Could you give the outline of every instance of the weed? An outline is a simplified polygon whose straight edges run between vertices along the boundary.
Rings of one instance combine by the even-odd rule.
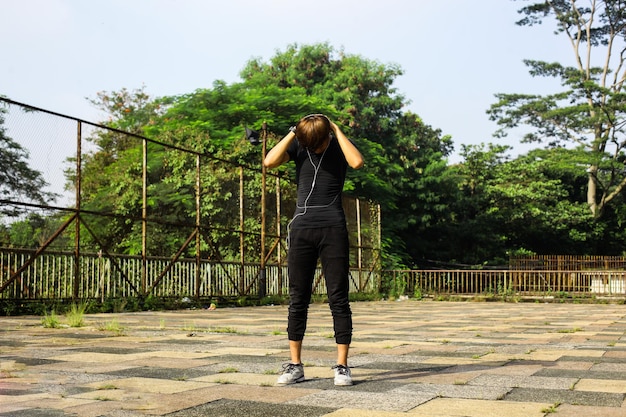
[[[61,324],[59,318],[55,313],[53,310],[50,314],[45,313],[43,318],[42,316],[42,324],[44,328],[59,328]]]
[[[209,332],[218,333],[230,333],[235,334],[239,333],[237,330],[231,327],[215,327],[209,329]]]
[[[232,384],[234,382],[227,380],[219,379],[215,381],[216,383],[220,384],[224,384],[224,385],[228,384]]]
[[[128,302],[126,299],[116,299],[113,304],[113,312],[118,313],[120,313],[126,311],[126,307]]]
[[[578,328],[568,329],[564,329],[558,330],[558,333],[574,333],[582,331],[582,329],[577,327]]]
[[[98,327],[99,330],[104,331],[109,331],[115,333],[115,335],[120,336],[124,334],[124,329],[115,318],[110,321],[105,323],[100,324]]]
[[[555,413],[560,405],[562,403],[558,402],[557,402],[552,405],[552,406],[542,409],[541,412],[546,414]]]
[[[196,331],[196,327],[195,323],[190,324],[186,323],[185,323],[182,328],[182,330],[192,332]]]
[[[219,371],[219,373],[237,373],[240,371],[237,369],[232,367],[228,367]]]
[[[414,291],[413,297],[417,300],[419,300],[423,299],[423,294],[420,288],[416,288]]]
[[[73,303],[70,308],[70,310],[66,313],[66,317],[68,321],[69,327],[83,327],[85,324],[84,319],[84,315],[86,310],[88,306],[86,303],[81,303],[79,304]]]

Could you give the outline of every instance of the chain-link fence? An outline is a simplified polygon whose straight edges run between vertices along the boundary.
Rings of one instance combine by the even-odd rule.
[[[168,143],[0,98],[0,133],[28,150],[28,166],[40,173],[47,184],[41,191],[57,195],[43,203],[29,199],[28,195],[4,188],[0,205],[18,212],[18,217],[3,217],[0,254],[0,299],[100,298],[155,295],[200,297],[286,294],[286,225],[295,205],[295,184],[288,178],[261,170],[261,152],[256,167],[246,165]],[[351,284],[353,291],[376,292],[380,283],[380,209],[378,204],[344,196],[351,247]],[[102,141],[96,147],[93,138],[104,138],[115,146],[103,150]],[[325,292],[324,281],[318,271],[316,293]],[[95,164],[97,158],[109,158],[117,164]]]

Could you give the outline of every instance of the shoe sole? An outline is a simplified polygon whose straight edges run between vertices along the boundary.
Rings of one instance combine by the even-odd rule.
[[[334,385],[337,386],[352,386],[353,384],[353,382],[335,382]]]
[[[281,383],[282,382],[277,382],[277,385],[281,386],[290,385],[297,383],[303,382],[305,379],[305,377],[303,376],[294,381]]]

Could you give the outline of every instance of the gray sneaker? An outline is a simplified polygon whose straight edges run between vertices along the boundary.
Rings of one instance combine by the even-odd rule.
[[[332,368],[335,373],[334,381],[334,385],[339,386],[349,386],[353,385],[350,368],[346,366],[342,365],[337,365]]]
[[[287,385],[296,383],[301,382],[305,380],[303,366],[302,364],[287,363],[283,365],[283,369],[282,373],[278,379],[277,385]]]

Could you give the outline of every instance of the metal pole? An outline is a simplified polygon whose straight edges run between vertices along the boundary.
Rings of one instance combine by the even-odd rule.
[[[243,289],[246,288],[245,281],[245,251],[244,230],[245,226],[244,217],[244,175],[243,166],[239,166],[239,211],[240,225],[239,223],[240,231],[239,235],[240,237],[240,278],[239,289],[240,287],[239,295],[244,296]]]
[[[278,295],[282,296],[283,279],[282,272],[282,247],[281,224],[281,197],[280,178],[276,176],[276,226],[278,243],[277,250],[277,277]]]
[[[196,278],[195,292],[196,298],[200,298],[201,280],[201,235],[200,231],[201,223],[201,162],[199,153],[196,157],[196,175],[195,190],[196,194],[195,198],[196,210],[196,223],[195,227],[196,239]]]
[[[362,276],[363,264],[362,266],[363,250],[362,230],[361,225],[361,212],[360,201],[357,197],[355,200],[357,233],[357,238],[358,250],[357,254],[358,272],[358,279],[359,277],[358,286],[358,290],[361,291],[363,290]]]
[[[75,268],[74,273],[73,298],[76,299],[79,295],[79,281],[81,276],[80,271],[80,256],[81,252],[80,247],[81,242],[80,231],[81,190],[82,174],[81,170],[82,144],[82,123],[79,121],[77,125],[76,168],[75,190],[76,196],[75,206],[76,210],[75,219],[75,245],[74,264]]]
[[[148,188],[147,179],[148,173],[147,169],[148,159],[148,144],[146,138],[143,141],[142,170],[142,259],[141,282],[140,290],[141,296],[145,295],[147,287],[147,186]]]
[[[261,227],[260,258],[259,289],[259,298],[262,298],[266,296],[266,274],[265,251],[266,216],[266,203],[265,199],[266,195],[266,169],[263,162],[266,154],[267,144],[267,123],[263,121],[262,130],[262,157],[261,162],[262,174],[261,197]]]

